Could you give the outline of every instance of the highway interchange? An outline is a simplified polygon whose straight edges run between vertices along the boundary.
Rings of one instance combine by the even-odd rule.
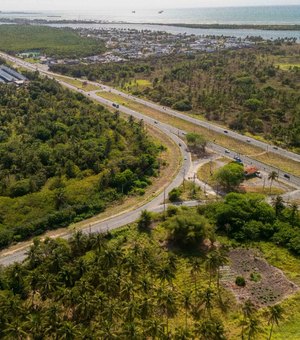
[[[166,188],[162,188],[161,193],[148,203],[133,210],[125,212],[103,221],[96,222],[87,226],[82,232],[89,233],[109,231],[133,222],[138,219],[142,210],[157,211],[161,211],[165,208],[163,204],[164,198],[174,188],[179,186],[190,171],[192,164],[191,156],[183,138],[186,132],[167,124],[158,121],[148,116],[130,109],[123,105],[119,105],[118,110],[127,115],[131,115],[139,120],[143,119],[145,123],[153,126],[161,131],[176,143],[180,149],[182,157],[182,162],[177,176],[173,178]],[[277,153],[283,156],[300,162],[300,155],[275,147],[239,134],[207,122],[201,121],[196,119],[139,98],[133,97],[107,86],[101,84],[89,82],[98,86],[101,86],[102,90],[109,91],[129,99],[134,100],[142,104],[163,112],[218,132],[230,134],[230,136],[243,142],[250,143],[265,150],[272,149],[272,152]],[[25,260],[29,246],[12,252],[8,252],[0,257],[0,265],[7,265]],[[43,65],[39,66],[33,65],[24,61],[0,52],[1,57],[27,69],[39,72],[53,78],[57,75],[47,71]],[[86,92],[60,79],[59,83],[72,90],[79,92],[88,97],[106,106],[112,107],[113,102],[107,99],[101,97],[94,91]],[[267,173],[274,171],[278,171],[279,177],[286,180],[286,173],[276,168],[255,160],[249,157],[239,155],[244,164],[256,166],[263,171]],[[214,143],[210,142],[208,148],[219,154],[224,155],[233,159],[236,153]],[[300,188],[300,178],[288,173],[290,183]],[[66,233],[63,237],[68,238],[72,234]],[[188,202],[187,205],[193,205],[197,202]]]

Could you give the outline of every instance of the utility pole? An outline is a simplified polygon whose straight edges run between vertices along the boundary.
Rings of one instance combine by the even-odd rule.
[[[164,187],[164,197],[163,201],[164,211],[164,218],[165,218],[166,204],[166,190]]]

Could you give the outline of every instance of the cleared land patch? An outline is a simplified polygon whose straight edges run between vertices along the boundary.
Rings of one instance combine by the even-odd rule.
[[[297,292],[299,288],[296,284],[288,280],[285,276],[282,271],[277,268],[270,265],[266,260],[262,258],[259,252],[253,250],[241,249],[236,249],[229,251],[230,265],[222,268],[222,281],[224,286],[233,292],[239,302],[244,302],[249,299],[256,305],[259,307],[263,307],[276,304],[288,296]],[[237,276],[243,277],[245,280],[245,287],[239,287],[235,282]]]

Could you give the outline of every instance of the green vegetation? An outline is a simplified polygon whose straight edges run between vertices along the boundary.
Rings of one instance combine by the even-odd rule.
[[[104,44],[98,40],[82,37],[72,29],[65,28],[61,29],[43,26],[21,25],[0,25],[0,42],[1,50],[10,53],[14,54],[22,52],[35,51],[39,51],[45,55],[60,58],[74,58],[87,56],[103,52],[104,50]]]
[[[210,204],[207,206],[200,206],[199,210],[213,221],[220,232],[235,240],[242,242],[248,242],[262,240],[267,241],[271,241],[278,245],[285,247],[295,254],[300,255],[300,217],[297,209],[297,205],[293,204],[291,206],[285,207],[280,196],[273,200],[272,207],[264,201],[264,196],[255,194],[248,194],[230,193],[225,197],[224,201]]]
[[[28,74],[32,81],[25,87],[18,88],[10,85],[0,85],[0,247],[4,247],[15,241],[19,241],[42,233],[47,230],[69,225],[69,224],[92,216],[104,210],[106,206],[128,195],[142,195],[151,181],[150,176],[157,175],[159,147],[147,138],[143,125],[130,117],[128,122],[120,118],[118,113],[112,114],[99,105],[95,105],[82,95],[65,90],[55,81],[47,79],[39,79],[36,75]]]
[[[187,143],[190,150],[190,151],[198,156],[202,156],[205,154],[205,150],[207,143],[206,139],[201,135],[194,133],[187,133],[186,136]]]
[[[244,178],[244,168],[242,164],[235,162],[229,162],[231,163],[227,164],[221,168],[216,172],[214,176],[216,183],[220,185],[228,192],[237,190],[241,183],[243,182]]]
[[[181,200],[180,197],[182,193],[181,189],[179,188],[174,188],[169,192],[168,197],[170,202],[179,202]]]
[[[246,284],[244,277],[238,276],[237,276],[235,281],[236,285],[240,287],[244,287]]]
[[[249,299],[240,306],[229,291],[224,289],[221,283],[220,267],[228,263],[227,249],[223,245],[213,246],[216,236],[214,232],[215,226],[213,217],[203,215],[203,210],[208,212],[212,205],[192,209],[169,207],[166,214],[150,214],[145,210],[137,223],[107,234],[84,235],[78,231],[70,240],[59,240],[47,239],[43,242],[36,239],[29,252],[28,258],[22,265],[16,264],[4,269],[0,267],[0,338],[66,338],[70,339],[103,338],[109,337],[135,339],[149,338],[210,339],[263,339],[267,337],[277,339],[283,334],[288,339],[299,332],[299,324],[296,319],[299,314],[299,295],[259,311]],[[275,245],[256,242],[265,250],[267,259],[277,254],[285,256],[285,250]],[[299,260],[289,253],[279,265],[289,274],[288,263],[293,263],[293,269],[298,270]],[[236,196],[237,201],[243,206],[243,200],[251,196]],[[209,237],[212,247],[204,247]],[[244,281],[241,277],[237,283],[242,286]],[[286,319],[287,312],[291,317]]]
[[[299,129],[300,124],[299,101],[299,70],[295,67],[287,72],[276,66],[280,57],[291,56],[295,58],[300,54],[298,44],[277,41],[259,43],[251,48],[239,50],[210,53],[202,53],[195,56],[171,56],[147,60],[114,64],[73,65],[54,65],[51,70],[78,77],[87,77],[93,80],[98,79],[131,92],[135,95],[145,97],[164,106],[168,106],[181,111],[187,111],[244,133],[250,133],[283,146],[296,150],[300,150]],[[140,78],[151,80],[151,86],[143,88],[135,87],[132,91],[126,84]]]

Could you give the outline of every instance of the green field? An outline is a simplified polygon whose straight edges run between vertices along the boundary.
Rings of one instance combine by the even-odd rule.
[[[18,25],[0,25],[0,47],[3,51],[14,54],[17,53],[31,51],[38,51],[49,56],[61,58],[73,58],[82,57],[94,54],[101,53],[104,49],[103,43],[90,38],[84,38],[80,36],[74,31],[70,29],[62,29],[40,26]]]
[[[277,66],[281,69],[283,70],[287,70],[285,71],[290,70],[296,68],[300,69],[300,63],[282,63],[275,65]]]

